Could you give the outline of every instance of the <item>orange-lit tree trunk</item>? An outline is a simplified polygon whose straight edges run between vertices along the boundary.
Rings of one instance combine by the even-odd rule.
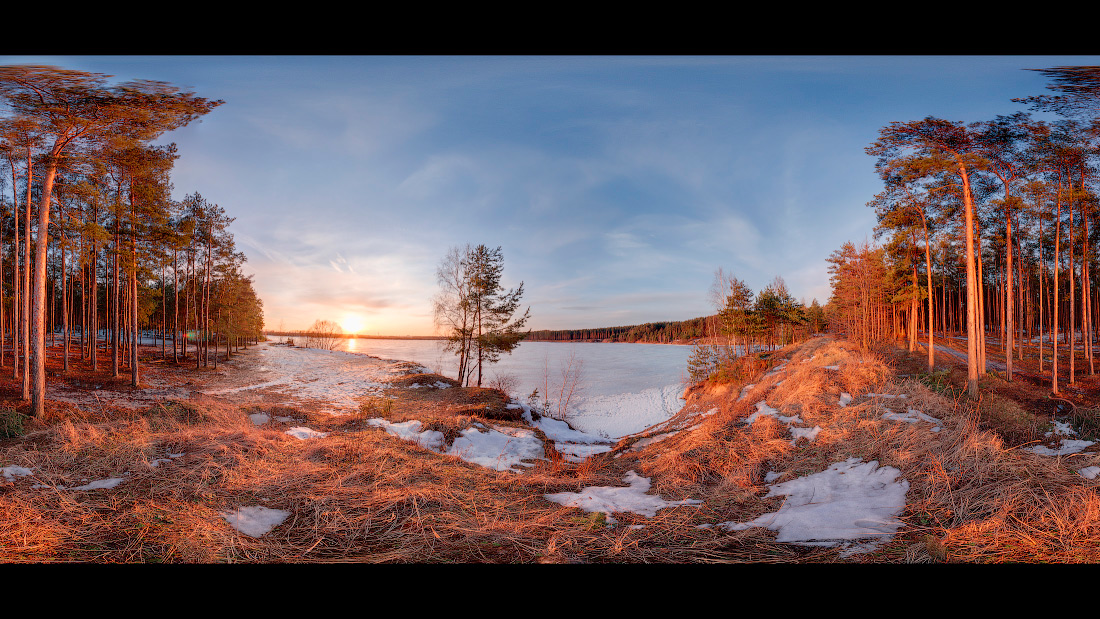
[[[30,399],[30,378],[28,374],[31,362],[29,352],[31,322],[29,318],[31,289],[30,284],[30,277],[32,266],[30,229],[32,205],[32,194],[31,189],[32,179],[31,168],[32,154],[28,148],[27,156],[28,160],[28,172],[26,190],[26,203],[24,211],[23,244],[22,294],[20,301],[20,322],[22,326],[20,330],[22,357],[22,400]],[[50,188],[52,189],[53,179],[51,175]]]
[[[965,165],[959,160],[958,165],[958,172],[963,184],[963,195],[965,214],[965,224],[964,233],[966,246],[965,261],[967,282],[968,376],[968,393],[974,398],[977,394],[979,372],[978,368],[979,360],[979,339],[977,335],[980,331],[978,311],[979,309],[977,271],[974,258],[974,240],[973,236],[974,208],[970,186],[969,174]]]
[[[1061,180],[1059,180],[1057,199],[1057,213],[1055,221],[1056,230],[1055,237],[1055,255],[1053,289],[1051,309],[1052,370],[1052,390],[1054,394],[1059,394],[1058,381],[1058,349],[1057,345],[1059,317],[1059,304],[1058,300],[1059,292],[1060,260],[1061,202],[1062,197],[1061,190]]]

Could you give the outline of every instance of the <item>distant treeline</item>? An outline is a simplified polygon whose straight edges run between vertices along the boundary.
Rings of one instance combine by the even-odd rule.
[[[700,317],[683,321],[652,322],[638,325],[566,330],[533,330],[526,336],[525,341],[601,341],[634,343],[638,342],[649,343],[668,343],[678,341],[686,341],[706,336],[706,321],[714,317]]]
[[[407,339],[422,340],[427,339],[431,340],[440,339],[446,339],[442,336],[417,336],[409,335],[399,336],[377,335],[352,334],[342,333],[329,333],[325,337],[351,339]],[[307,337],[312,333],[308,330],[292,331],[283,331],[265,330],[263,335],[270,336]]]

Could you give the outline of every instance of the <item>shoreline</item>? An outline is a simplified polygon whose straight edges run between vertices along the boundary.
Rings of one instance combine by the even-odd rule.
[[[632,342],[614,341],[609,342],[604,340],[594,339],[554,340],[535,339],[529,340],[525,339],[521,342],[532,343],[536,342],[543,343],[559,343],[566,344],[589,343],[674,345],[681,346],[691,346],[695,342],[687,341],[659,342],[637,341]],[[394,340],[447,340],[447,336],[412,336],[345,334],[329,336],[339,339],[371,339]],[[279,337],[308,337],[308,333],[288,332],[272,332],[263,334],[268,338]]]
[[[337,339],[388,339],[411,340],[445,340],[447,336],[421,336],[405,335],[401,336],[387,335],[340,334],[325,336]],[[277,337],[307,337],[310,335],[306,332],[265,332],[264,336],[268,338]]]

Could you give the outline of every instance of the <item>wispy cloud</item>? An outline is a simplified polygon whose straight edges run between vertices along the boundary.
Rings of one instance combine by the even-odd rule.
[[[194,85],[198,94],[227,100],[207,118],[165,137],[179,144],[181,156],[172,175],[179,195],[199,191],[238,219],[232,227],[272,321],[308,323],[325,313],[358,312],[412,333],[431,331],[430,299],[436,288],[435,268],[448,246],[477,243],[504,247],[506,286],[524,281],[536,325],[623,324],[692,317],[708,310],[705,300],[714,269],[721,265],[758,290],[780,274],[797,297],[827,297],[824,260],[841,242],[869,237],[875,216],[865,205],[881,185],[863,149],[887,122],[934,115],[972,121],[1015,110],[1010,97],[1042,93],[1042,77],[1021,68],[1057,63],[1053,58],[735,57],[231,57],[82,57],[37,59],[40,63]]]

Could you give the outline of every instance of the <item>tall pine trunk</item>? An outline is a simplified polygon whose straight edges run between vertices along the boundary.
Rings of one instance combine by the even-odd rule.
[[[974,244],[974,207],[971,195],[969,179],[966,167],[959,161],[958,170],[963,183],[963,194],[965,214],[965,226],[964,233],[966,248],[965,260],[967,284],[967,326],[968,334],[967,338],[968,356],[968,392],[971,397],[977,397],[979,374],[979,353],[978,348],[980,340],[978,287],[978,273],[975,263]]]

